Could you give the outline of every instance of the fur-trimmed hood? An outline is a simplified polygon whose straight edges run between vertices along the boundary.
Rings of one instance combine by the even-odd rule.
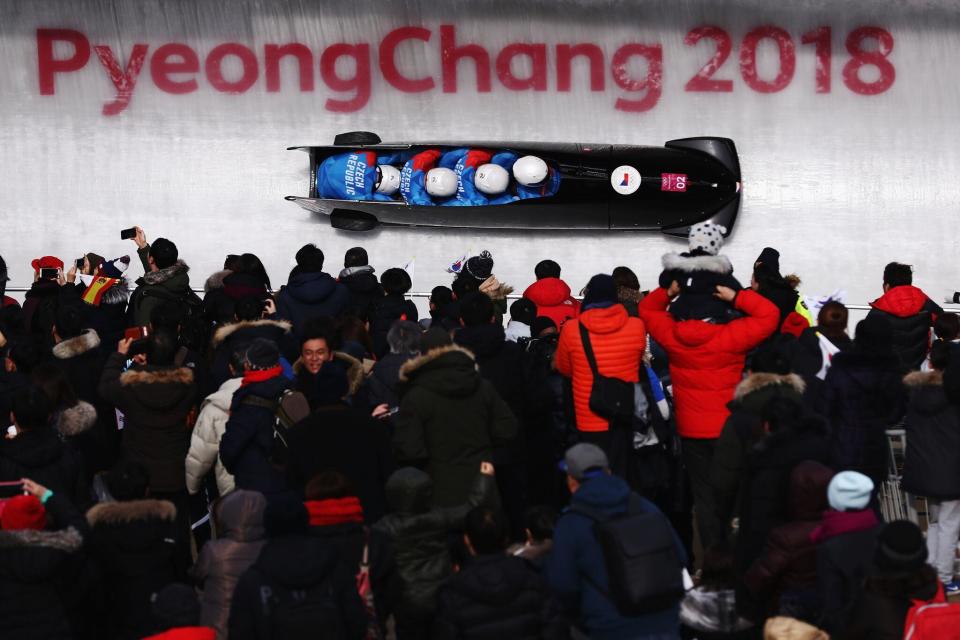
[[[707,271],[723,275],[731,274],[733,270],[732,262],[724,255],[701,255],[693,256],[688,254],[672,253],[662,255],[662,264],[664,269],[670,271],[680,271],[686,273],[698,271]]]
[[[96,409],[90,404],[81,400],[76,404],[60,412],[56,419],[55,427],[59,434],[64,437],[68,437],[75,436],[90,430],[96,424],[97,416]]]
[[[120,525],[151,520],[175,521],[177,512],[175,505],[171,502],[164,500],[145,499],[132,501],[99,503],[88,510],[86,516],[88,524],[92,527],[99,525]]]
[[[218,289],[222,289],[224,286],[224,278],[232,274],[232,270],[221,270],[210,275],[205,282],[204,287],[204,292],[208,294],[211,290]]]
[[[440,358],[446,354],[458,352],[467,356],[471,361],[475,361],[475,355],[468,349],[454,344],[430,350],[425,354],[416,357],[409,360],[401,366],[399,376],[400,382],[409,382],[411,375],[424,367]]]
[[[241,321],[223,325],[216,330],[211,340],[211,345],[214,349],[221,344],[234,333],[239,330],[248,328],[272,326],[282,330],[287,333],[292,330],[292,323],[285,320],[278,320],[263,319],[252,321]]]
[[[943,371],[930,370],[932,371],[915,371],[906,375],[903,380],[905,385],[912,388],[927,387],[943,387]]]
[[[347,369],[346,373],[348,381],[350,395],[355,394],[363,384],[365,377],[363,362],[345,352],[335,351],[333,354],[333,360],[338,361],[346,365]],[[303,371],[303,366],[302,359],[298,358],[292,365],[294,373],[298,375]]]
[[[120,379],[121,385],[125,387],[130,386],[156,384],[177,384],[188,385],[194,382],[194,373],[190,368],[184,367],[176,368],[145,368],[131,369],[121,374]]]
[[[500,283],[495,276],[492,275],[479,285],[479,291],[485,294],[493,300],[499,300],[506,299],[508,295],[514,291],[513,287],[509,285]]]
[[[801,395],[805,392],[806,385],[803,379],[798,375],[793,373],[784,375],[761,372],[752,373],[742,380],[737,386],[734,393],[734,400],[741,401],[746,396],[761,389],[775,385],[785,385],[793,389],[797,394]]]
[[[45,548],[72,553],[80,549],[83,543],[83,537],[77,529],[71,526],[65,529],[55,531],[33,530],[6,530],[0,531],[0,549],[12,549]]]
[[[145,285],[158,285],[166,282],[177,276],[189,273],[189,267],[182,259],[178,259],[174,264],[169,267],[145,273],[142,279]]]
[[[94,329],[86,329],[81,335],[63,340],[53,347],[52,353],[55,358],[60,360],[64,360],[72,358],[93,350],[99,347],[101,343],[99,335]]]

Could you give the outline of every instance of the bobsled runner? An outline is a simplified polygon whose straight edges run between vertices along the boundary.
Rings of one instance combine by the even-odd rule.
[[[653,230],[686,237],[692,224],[709,220],[732,230],[741,205],[741,175],[737,151],[733,140],[717,137],[694,137],[667,141],[663,147],[576,143],[485,142],[421,142],[383,143],[375,133],[351,132],[337,135],[332,146],[305,146],[288,148],[308,152],[311,181],[310,195],[285,197],[310,211],[327,215],[333,228],[354,231],[369,231],[381,225],[498,229],[597,230]],[[419,204],[399,192],[391,196],[374,193],[372,184],[368,186],[369,197],[351,191],[349,197],[330,197],[321,178],[326,167],[346,157],[350,178],[364,181],[356,167],[357,157],[393,164],[384,171],[395,176],[428,149],[438,157],[459,150],[486,150],[487,157],[510,156],[514,157],[535,156],[548,164],[555,183],[541,195],[520,197],[510,195],[519,191],[512,177],[505,196],[476,205],[453,201]],[[381,170],[376,168],[376,181],[379,186]]]

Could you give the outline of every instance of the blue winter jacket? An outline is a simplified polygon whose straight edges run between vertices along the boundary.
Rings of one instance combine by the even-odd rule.
[[[392,197],[376,192],[378,155],[371,151],[355,151],[327,157],[317,169],[316,182],[318,194],[323,198],[350,200],[362,200],[393,201]]]
[[[301,337],[305,325],[309,319],[323,316],[336,317],[346,308],[350,301],[350,291],[324,272],[293,273],[286,286],[281,289],[277,303],[277,317],[292,321],[294,333]]]
[[[248,396],[256,396],[269,401],[276,401],[284,390],[290,388],[292,382],[282,375],[267,380],[240,387],[233,396],[230,416],[220,443],[219,454],[225,468],[234,476],[237,488],[260,492],[268,496],[284,492],[287,488],[285,476],[271,463],[270,457],[273,452],[275,412],[267,407],[243,403]]]
[[[557,522],[553,540],[553,549],[545,564],[544,575],[550,588],[574,617],[578,615],[589,636],[596,640],[649,639],[679,638],[679,604],[667,610],[636,617],[623,617],[615,606],[592,582],[608,590],[608,579],[602,551],[594,533],[594,521],[584,515],[567,509]],[[585,481],[572,497],[572,504],[581,504],[594,510],[613,515],[626,512],[631,493],[629,486],[618,476],[602,475]],[[657,507],[644,498],[639,498],[640,513],[658,512]],[[680,541],[674,533],[679,556],[686,563],[686,554]]]
[[[477,169],[484,164],[498,164],[510,172],[518,156],[512,152],[501,152],[495,155],[488,151],[481,149],[459,148],[444,153],[439,162],[439,166],[453,170],[457,174],[458,188],[456,196],[443,203],[447,206],[478,206],[504,204],[517,199],[509,190],[500,195],[490,196],[479,191],[475,186],[474,181]]]

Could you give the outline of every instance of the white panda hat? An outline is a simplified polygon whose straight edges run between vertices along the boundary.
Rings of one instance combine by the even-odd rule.
[[[728,230],[723,226],[708,221],[692,225],[688,238],[690,251],[701,250],[711,255],[717,255],[723,246],[724,235]]]

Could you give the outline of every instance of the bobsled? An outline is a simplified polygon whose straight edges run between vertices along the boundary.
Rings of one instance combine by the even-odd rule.
[[[440,227],[494,229],[599,230],[651,230],[677,236],[687,236],[691,225],[708,220],[724,226],[730,235],[739,212],[742,195],[739,159],[734,141],[720,137],[695,137],[670,140],[660,147],[611,144],[502,142],[419,142],[383,143],[374,132],[352,132],[336,135],[333,145],[287,147],[308,153],[311,188],[307,197],[289,196],[285,198],[310,211],[327,216],[333,228],[351,231],[369,231],[379,226]],[[359,150],[372,151],[380,158],[409,157],[426,148],[444,151],[465,147],[538,156],[559,173],[559,187],[549,196],[520,198],[502,203],[452,207],[409,204],[398,196],[393,200],[344,200],[319,197],[316,178],[318,167],[331,155]]]

